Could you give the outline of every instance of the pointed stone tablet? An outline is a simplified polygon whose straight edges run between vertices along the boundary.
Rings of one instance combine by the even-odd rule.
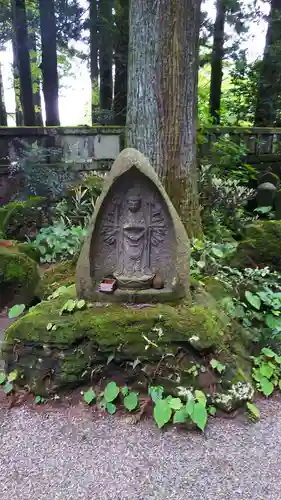
[[[189,289],[189,240],[185,229],[162,184],[147,158],[135,149],[125,149],[117,157],[105,181],[102,192],[97,202],[87,237],[85,241],[78,261],[76,273],[76,284],[78,296],[91,301],[124,302],[133,302],[138,303],[172,301],[185,297]]]

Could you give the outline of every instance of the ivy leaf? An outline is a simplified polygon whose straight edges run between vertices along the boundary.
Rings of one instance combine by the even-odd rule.
[[[186,418],[186,412],[185,408],[181,408],[181,409],[175,411],[173,418],[173,423],[175,424],[180,423],[184,423]]]
[[[19,371],[15,370],[11,372],[10,372],[7,379],[9,381],[7,382],[11,382],[15,381],[18,376],[18,372]]]
[[[130,392],[124,399],[124,405],[127,410],[131,412],[132,411],[136,409],[139,403],[139,397],[138,393],[134,392]]]
[[[256,405],[252,404],[254,403],[247,402],[247,407],[251,415],[256,419],[260,419],[260,412]]]
[[[260,310],[261,304],[261,300],[259,296],[249,291],[246,291],[245,294],[246,299],[256,310]]]
[[[201,402],[197,402],[194,406],[193,412],[191,416],[191,419],[203,432],[207,422],[207,411],[205,407]]]
[[[171,409],[176,410],[174,411],[180,410],[183,406],[182,402],[180,398],[171,398],[168,402],[169,405]]]
[[[16,304],[9,310],[8,317],[11,319],[13,319],[20,316],[24,311],[26,306],[24,305],[26,304]]]
[[[104,397],[107,403],[109,403],[115,400],[117,397],[119,393],[119,388],[115,382],[109,382],[105,388],[104,393]]]
[[[3,389],[6,395],[7,393],[7,395],[10,394],[13,390],[13,384],[9,382],[6,382],[4,386],[3,385]]]
[[[154,409],[154,417],[155,421],[159,428],[161,428],[167,423],[171,420],[172,411],[167,401],[165,400],[157,400]]]
[[[265,377],[261,377],[260,382],[259,380],[261,392],[267,397],[273,393],[274,387],[273,383],[266,378]]]
[[[109,414],[113,415],[116,411],[117,410],[116,405],[111,402],[107,402],[106,404],[106,408]]]
[[[89,405],[96,399],[96,395],[93,389],[92,388],[90,389],[84,393],[84,401]]]
[[[276,352],[275,354],[274,351],[268,348],[263,348],[261,351],[261,353],[265,355],[266,357],[270,358],[274,358],[276,356]]]
[[[3,372],[1,372],[0,375],[0,385],[1,385],[5,382],[6,378],[6,374]]]

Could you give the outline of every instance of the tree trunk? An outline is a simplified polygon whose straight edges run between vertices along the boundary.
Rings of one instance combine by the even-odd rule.
[[[169,0],[131,0],[130,9],[130,31],[127,123],[128,131],[128,145],[137,149],[147,156],[161,179],[174,205],[186,226],[190,236],[197,236],[201,234],[201,226],[197,184],[196,159],[196,112],[197,94],[200,0],[178,0],[177,2]]]
[[[129,0],[116,0],[115,5],[116,18],[114,52],[115,50],[115,69],[114,92],[114,98],[113,107],[115,115],[116,124],[121,125],[125,125],[126,121],[127,97],[128,60],[129,29]]]
[[[226,13],[225,0],[217,0],[216,5],[216,18],[214,26],[214,34],[212,55],[211,70],[210,99],[210,114],[213,119],[215,124],[219,124],[220,122],[221,91],[223,72],[224,42],[225,19]]]
[[[17,50],[16,48],[15,33],[13,33],[12,36],[13,59],[13,83],[15,95],[16,120],[16,126],[23,126],[24,124],[22,109],[21,100],[20,82],[19,77],[19,68]]]
[[[1,62],[0,65],[0,125],[3,126],[7,126],[7,115],[5,103],[4,92],[4,88],[2,74]]]
[[[113,87],[112,74],[113,48],[113,0],[99,0],[99,54],[100,76],[100,108],[110,110],[112,107],[112,91]]]
[[[255,126],[271,126],[275,124],[278,103],[281,86],[281,0],[271,0],[271,9],[268,21],[268,26],[263,61],[261,68],[260,78],[258,90],[255,118]]]
[[[16,50],[18,61],[19,76],[20,82],[21,101],[24,120],[24,124],[28,126],[35,126],[35,116],[33,100],[32,83],[28,43],[28,36],[25,5],[25,0],[12,0],[13,16],[13,28],[15,31],[15,38]]]
[[[42,47],[42,60],[41,67],[42,71],[43,89],[45,103],[46,119],[46,126],[56,126],[60,125],[58,103],[59,88],[58,81],[57,58],[56,27],[56,20],[55,15],[54,0],[39,0],[41,37]]]
[[[96,107],[96,95],[98,92],[98,78],[99,74],[98,65],[98,28],[97,5],[97,0],[89,0],[90,4],[90,53],[91,75],[91,108],[92,124],[94,124],[94,114]]]
[[[29,33],[29,46],[31,62],[31,68],[33,87],[33,97],[35,109],[35,118],[37,126],[43,126],[42,109],[41,97],[40,92],[40,77],[38,74],[38,63],[37,54],[36,39],[36,35],[34,31]]]

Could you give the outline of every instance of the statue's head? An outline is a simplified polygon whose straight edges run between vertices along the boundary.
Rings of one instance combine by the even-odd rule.
[[[135,188],[133,188],[129,190],[127,196],[127,204],[129,211],[135,213],[140,209],[141,205],[141,196],[139,190]]]

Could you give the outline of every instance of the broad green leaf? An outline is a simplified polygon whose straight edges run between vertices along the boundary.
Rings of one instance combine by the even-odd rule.
[[[200,402],[196,403],[195,403],[194,407],[193,412],[190,417],[193,422],[194,422],[203,432],[207,422],[207,411],[204,405]]]
[[[6,382],[4,386],[3,385],[3,389],[5,393],[5,394],[9,394],[13,391],[13,387],[14,388],[12,383],[10,382]]]
[[[261,351],[261,353],[265,355],[266,357],[270,358],[274,358],[276,355],[276,353],[272,350],[268,348],[263,348]]]
[[[96,395],[93,389],[91,387],[89,390],[85,392],[83,398],[84,396],[84,401],[89,405],[96,400]]]
[[[245,294],[246,299],[256,310],[260,310],[261,304],[261,300],[259,296],[249,291],[246,291]]]
[[[125,408],[129,411],[133,411],[134,410],[138,407],[139,401],[139,397],[138,393],[134,392],[130,392],[124,399],[124,404]]]
[[[76,305],[77,309],[81,310],[82,309],[86,306],[86,301],[82,299],[78,301]]]
[[[221,258],[225,257],[224,256],[224,254],[222,250],[218,248],[214,247],[212,248],[212,252],[216,257]]]
[[[0,385],[2,385],[6,380],[6,374],[3,372],[1,372],[0,375]]]
[[[180,398],[171,398],[168,402],[169,405],[171,409],[176,410],[174,411],[180,410],[183,406],[182,402]]]
[[[186,404],[186,413],[190,416],[191,416],[194,410],[195,402],[193,397],[190,397]]]
[[[260,381],[259,380],[261,392],[267,397],[273,393],[274,387],[273,383],[266,378],[264,377],[262,377]]]
[[[265,322],[268,327],[269,328],[273,330],[275,330],[276,326],[276,318],[271,314],[267,314],[265,318]]]
[[[256,405],[252,404],[254,403],[247,402],[247,407],[252,416],[253,416],[257,419],[261,418],[260,417],[260,412]]]
[[[161,386],[151,386],[149,389],[149,395],[154,403],[155,403],[159,400],[162,400],[164,391],[164,388]]]
[[[154,417],[155,421],[159,428],[161,428],[167,423],[170,421],[172,415],[172,411],[169,405],[166,400],[157,400],[154,409]]]
[[[128,395],[129,394],[129,390],[128,386],[125,386],[121,388],[121,392],[124,397]]]
[[[107,402],[106,404],[106,408],[109,414],[113,415],[116,411],[117,410],[116,405],[111,402]]]
[[[259,370],[262,376],[268,378],[266,379],[270,379],[272,376],[274,372],[274,368],[272,368],[269,364],[265,363],[263,363],[259,368]]]
[[[18,376],[18,372],[19,371],[15,370],[11,372],[10,372],[7,378],[8,382],[12,382],[15,381]]]
[[[180,423],[184,423],[186,419],[186,412],[185,408],[181,408],[181,409],[175,411],[173,418],[173,423],[175,424]]]
[[[281,391],[281,378],[278,383],[279,388]]]
[[[13,319],[21,315],[24,311],[26,306],[23,304],[16,304],[10,309],[8,315],[10,319]]]
[[[104,397],[107,403],[114,401],[117,397],[119,393],[119,388],[115,382],[109,382],[105,388],[104,393]]]
[[[206,406],[207,400],[205,395],[204,392],[197,390],[195,392],[195,397],[199,403],[200,402],[204,405],[202,406]]]

